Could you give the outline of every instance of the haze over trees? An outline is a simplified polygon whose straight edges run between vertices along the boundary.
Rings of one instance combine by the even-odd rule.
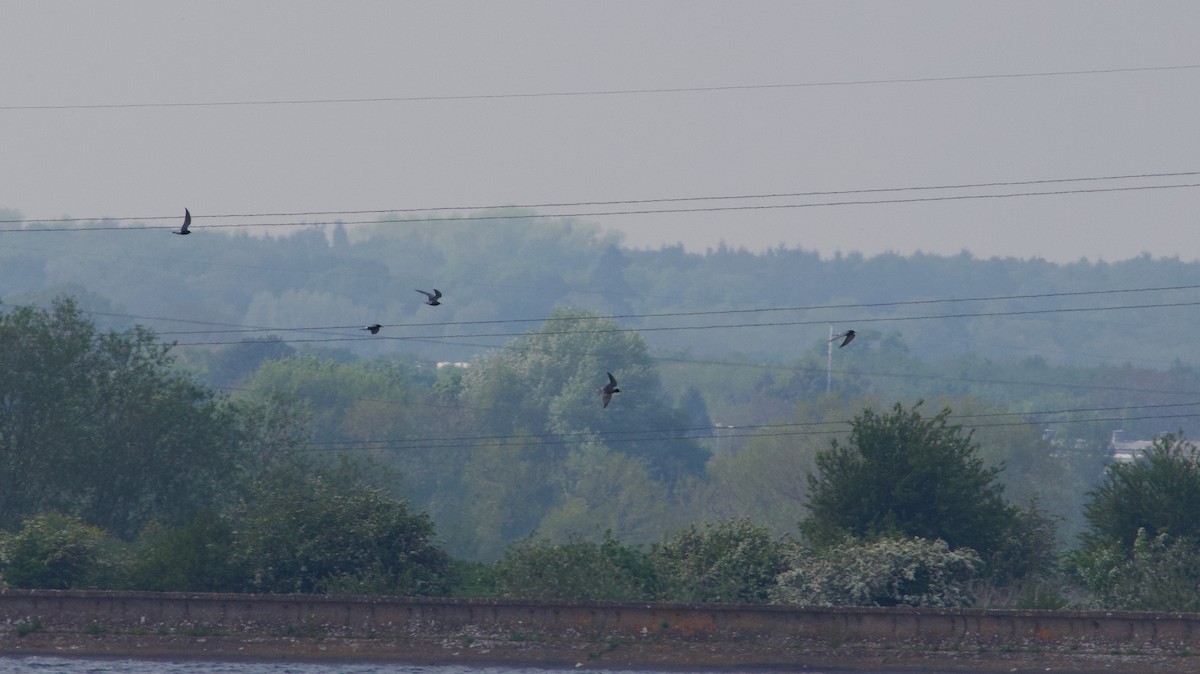
[[[530,218],[483,229],[458,223],[400,229],[387,225],[264,239],[199,231],[167,254],[152,232],[47,232],[28,236],[62,237],[54,250],[0,250],[0,453],[0,568],[9,585],[239,591],[523,594],[709,601],[966,602],[980,583],[1006,588],[1051,573],[1055,556],[1071,548],[1071,579],[1107,606],[1130,606],[1146,568],[1180,569],[1193,553],[1183,486],[1158,500],[1127,500],[1136,481],[1185,485],[1193,463],[1152,454],[1145,462],[1105,469],[1112,429],[1140,438],[1189,425],[1200,378],[1179,341],[1152,327],[1163,316],[1184,327],[1196,319],[1194,307],[1116,309],[1121,305],[1169,303],[1200,275],[1197,265],[1144,258],[1113,264],[897,256],[821,258],[805,251],[632,251],[580,224]],[[855,571],[884,589],[856,599],[823,594],[848,557],[875,561]],[[917,561],[947,581],[937,589],[897,588],[886,580]],[[861,320],[854,343],[829,355],[825,341],[831,324]],[[605,410],[597,392],[611,371],[623,389]],[[436,285],[446,294],[440,307],[426,307],[412,289]],[[555,579],[542,574],[565,559],[579,563]],[[611,587],[582,587],[602,570],[614,579]],[[47,543],[61,547],[60,564],[44,564]],[[1098,569],[1121,582],[1097,585]],[[383,323],[377,336],[358,328]]]

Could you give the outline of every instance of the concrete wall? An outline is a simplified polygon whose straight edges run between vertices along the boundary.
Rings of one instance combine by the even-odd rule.
[[[331,636],[448,636],[472,632],[514,639],[537,635],[548,638],[665,637],[695,641],[741,641],[767,638],[840,645],[867,644],[959,649],[1004,647],[1071,649],[1140,649],[1181,652],[1200,649],[1200,614],[1018,611],[969,609],[852,608],[832,609],[802,607],[649,603],[591,603],[430,598],[332,597],[319,596],[12,590],[0,593],[0,623],[12,629],[35,622],[40,630],[163,633],[218,631],[231,635],[318,633]]]

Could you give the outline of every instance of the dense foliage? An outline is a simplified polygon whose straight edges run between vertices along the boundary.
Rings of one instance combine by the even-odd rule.
[[[795,367],[653,358],[641,334],[588,310],[558,309],[538,328],[462,367],[439,367],[408,354],[365,359],[345,350],[297,349],[267,339],[177,361],[177,350],[143,327],[105,332],[74,300],[58,299],[47,308],[11,307],[0,316],[0,518],[0,579],[14,587],[96,587],[158,590],[492,595],[552,598],[754,602],[957,604],[1016,600],[1028,579],[1051,572],[1061,545],[1054,528],[1060,518],[1087,516],[1088,534],[1071,559],[1072,576],[1097,604],[1116,607],[1193,606],[1196,474],[1194,449],[1177,437],[1163,437],[1143,460],[1102,470],[1103,456],[1086,420],[1058,425],[1070,443],[1042,434],[1040,425],[958,423],[1012,414],[1002,395],[1052,369],[1044,363],[1025,362],[987,397],[943,397],[933,418],[899,402],[892,398],[866,375],[834,371],[829,395],[816,344]],[[917,371],[924,367],[899,337],[864,334],[853,357]],[[1058,397],[1034,397],[1024,405],[1065,410],[1116,393],[1075,369],[1079,388]],[[596,390],[611,370],[624,391],[603,409]],[[1177,365],[1155,387],[1187,386],[1194,374]],[[974,361],[955,381],[988,377],[988,363]],[[616,307],[622,291],[603,275],[595,280]],[[204,376],[234,386],[227,395],[203,385]],[[606,264],[630,269],[614,247]],[[807,545],[788,542],[798,532]]]
[[[945,541],[916,538],[885,538],[871,542],[844,542],[816,551],[798,548],[793,552],[789,570],[779,576],[772,598],[778,603],[824,606],[961,606],[973,603],[971,585],[978,577],[981,560],[974,550],[965,547],[952,551]]]
[[[651,558],[662,588],[662,595],[673,600],[695,602],[741,603],[765,603],[776,583],[776,577],[787,568],[785,557],[786,544],[772,536],[767,528],[742,518],[705,523],[700,528],[694,524],[667,537],[652,549]]]
[[[644,600],[657,598],[657,579],[645,553],[635,547],[624,545],[606,532],[601,541],[597,542],[576,538],[563,543],[554,543],[544,540],[528,539],[515,545],[495,564],[494,573],[497,592],[502,597],[580,600]]]
[[[446,594],[449,589],[449,558],[433,541],[433,524],[426,513],[410,513],[406,503],[388,496],[382,490],[350,482],[341,484],[320,476],[286,476],[283,484],[265,484],[256,489],[250,502],[234,510],[232,562],[248,571],[254,591],[289,593],[397,594],[413,596]]]
[[[1095,605],[1107,609],[1200,612],[1200,548],[1195,540],[1173,538],[1165,533],[1153,536],[1142,528],[1129,548],[1111,541],[1107,545],[1091,544],[1071,557],[1071,570],[1083,587],[1090,591]]]
[[[1112,464],[1107,470],[1103,480],[1091,494],[1085,509],[1089,538],[1115,542],[1129,549],[1139,536],[1148,536],[1153,539],[1164,533],[1177,538],[1200,539],[1200,449],[1179,435],[1168,434],[1156,438],[1152,446],[1138,462]]]
[[[1156,439],[1153,445],[1138,461],[1110,465],[1101,484],[1090,493],[1085,509],[1088,525],[1080,547],[1069,555],[1067,567],[1100,606],[1114,609],[1200,611],[1200,450],[1180,435],[1166,434]]]
[[[810,538],[819,544],[833,543],[843,537],[868,538],[902,536],[944,541],[954,548],[971,548],[986,557],[1001,548],[1004,535],[1018,525],[1018,511],[1003,499],[1003,486],[997,481],[1001,468],[984,465],[969,434],[948,422],[949,408],[930,418],[924,418],[917,407],[907,409],[897,402],[891,414],[877,414],[868,408],[854,419],[846,446],[833,439],[830,449],[817,453],[815,474],[810,474],[810,516],[801,527]]]
[[[160,343],[151,332],[139,326],[124,332],[100,332],[71,299],[59,299],[47,310],[24,306],[0,312],[0,484],[0,526],[12,528],[24,517],[52,510],[77,513],[86,521],[129,539],[153,519],[180,524],[201,507],[213,506],[228,495],[228,480],[246,443],[236,422],[236,412],[174,366],[169,347]]]
[[[86,586],[98,578],[105,562],[100,554],[105,532],[96,527],[87,525],[77,518],[49,511],[26,519],[18,531],[10,535],[0,534],[0,561],[3,567],[1,576],[10,586],[26,588],[66,589]]]

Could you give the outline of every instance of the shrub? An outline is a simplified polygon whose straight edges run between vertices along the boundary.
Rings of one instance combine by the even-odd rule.
[[[101,560],[98,550],[105,534],[103,530],[85,524],[78,518],[55,512],[50,512],[25,519],[20,530],[16,534],[6,537],[2,557],[4,561],[3,574],[10,586],[24,588],[69,589],[87,586],[89,579],[100,572]]]
[[[651,559],[662,585],[662,598],[675,601],[710,602],[767,603],[777,575],[787,569],[784,545],[772,537],[766,527],[756,525],[742,517],[715,523],[705,523],[703,530],[693,526],[666,538],[652,549]]]
[[[496,587],[500,596],[512,598],[587,600],[646,600],[655,598],[657,584],[647,555],[636,548],[628,547],[613,539],[610,532],[606,532],[601,543],[577,539],[561,544],[554,544],[544,540],[527,539],[512,546],[494,566]]]
[[[211,510],[204,510],[183,527],[171,528],[155,523],[143,530],[133,550],[133,558],[130,563],[127,584],[134,589],[161,591],[227,592],[240,590],[248,585],[247,574],[232,563],[233,534],[227,520]]]
[[[971,604],[970,584],[978,577],[982,559],[971,549],[951,550],[944,541],[915,538],[885,539],[870,543],[850,542],[836,544],[814,554],[797,547],[790,558],[791,569],[780,574],[772,598],[775,603],[827,606],[962,606]]]
[[[1200,550],[1191,540],[1171,537],[1164,532],[1153,536],[1144,528],[1139,530],[1131,548],[1128,552],[1115,542],[1107,546],[1093,546],[1072,556],[1069,563],[1070,571],[1094,596],[1100,607],[1108,609],[1128,610],[1180,611],[1193,612],[1200,611]]]

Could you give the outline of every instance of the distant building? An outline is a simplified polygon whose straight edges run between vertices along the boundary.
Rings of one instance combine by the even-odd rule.
[[[1125,430],[1113,430],[1110,441],[1110,450],[1113,461],[1124,463],[1131,463],[1135,461],[1147,450],[1153,446],[1153,440],[1136,440],[1128,441],[1124,439]]]
[[[469,362],[459,362],[441,361],[436,363],[437,370],[446,367],[467,368],[471,367]]]

